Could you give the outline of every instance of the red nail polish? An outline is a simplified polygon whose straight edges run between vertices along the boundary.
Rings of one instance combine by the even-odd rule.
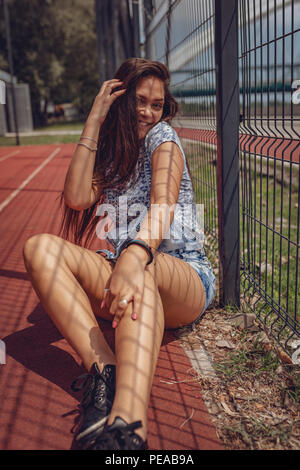
[[[101,304],[100,308],[103,309],[105,305],[105,302],[104,299],[101,303]]]
[[[116,328],[117,326],[117,322],[114,320],[112,323],[112,328]]]
[[[136,313],[132,314],[132,319],[135,320],[137,319],[137,315],[135,314]]]

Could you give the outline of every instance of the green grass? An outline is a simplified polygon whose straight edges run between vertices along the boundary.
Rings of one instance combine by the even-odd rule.
[[[225,425],[224,428],[231,433],[233,437],[236,434],[240,434],[242,438],[247,444],[251,450],[257,450],[257,446],[255,445],[255,441],[262,442],[266,440],[275,444],[279,441],[282,446],[288,444],[292,430],[292,425],[284,426],[277,425],[276,428],[274,426],[268,425],[265,423],[264,419],[257,419],[253,417],[247,419],[247,427],[243,422],[235,426],[231,426]]]
[[[254,342],[250,349],[243,348],[230,354],[225,360],[215,365],[216,371],[221,374],[226,381],[239,375],[250,373],[256,377],[262,373],[267,372],[272,375],[276,373],[276,370],[279,364],[278,356],[272,351],[266,351],[257,338]]]
[[[217,237],[218,215],[216,185],[216,168],[212,163],[212,159],[216,159],[216,152],[200,144],[189,143],[185,148],[190,170],[193,178],[194,190],[197,203],[204,204],[204,223],[206,232],[210,233],[215,237]]]
[[[61,121],[63,122],[56,122],[50,123],[45,127],[40,127],[35,129],[36,131],[40,131],[51,130],[51,131],[56,130],[62,131],[63,130],[82,130],[84,126],[84,122],[65,122]]]
[[[48,135],[26,136],[22,136],[19,138],[20,142],[20,145],[44,145],[53,144],[76,143],[79,139],[79,135],[69,135],[67,132],[70,131],[82,131],[84,124],[83,122],[54,122],[56,123],[51,123],[44,127],[34,129],[34,131],[43,132],[52,131],[66,131],[67,134]],[[0,136],[0,146],[16,146],[16,137],[8,137]]]
[[[74,135],[66,135],[48,136],[44,136],[20,137],[20,145],[38,145],[59,144],[63,144],[73,142],[78,142],[78,136]],[[0,146],[16,146],[16,141],[15,137],[0,137]]]
[[[285,390],[289,397],[299,408],[300,410],[300,374],[296,375],[295,373],[293,377],[293,382],[291,386],[287,389]]]
[[[268,178],[260,173],[266,173],[268,169],[266,163],[261,166],[253,162],[248,166],[247,179],[251,178],[251,197],[247,196],[247,201],[244,201],[245,209],[244,214],[241,213],[241,233],[246,233],[241,241],[242,253],[244,260],[244,266],[264,289],[268,296],[280,305],[284,311],[288,312],[291,316],[299,321],[299,312],[295,312],[296,284],[298,273],[296,269],[297,245],[298,189],[293,182],[297,179],[297,169],[292,170],[293,179],[289,178],[289,168],[284,168],[282,162],[276,161],[276,174]],[[262,272],[262,262],[269,266],[269,271]],[[272,165],[269,165],[269,170],[272,174]],[[252,215],[256,220],[251,219]],[[284,184],[280,184],[283,179]],[[247,191],[249,195],[249,186]]]
[[[241,168],[240,179],[240,213],[241,257],[243,266],[241,292],[247,292],[247,299],[255,311],[260,313],[262,321],[267,316],[270,324],[274,324],[274,315],[267,315],[272,311],[283,313],[287,312],[294,321],[300,322],[299,304],[296,312],[295,305],[297,276],[299,275],[296,269],[297,243],[298,191],[298,182],[299,174],[295,164],[292,168],[288,164],[284,165],[282,161],[277,160],[275,168],[273,163],[268,163],[266,158],[261,159],[258,155],[255,160],[241,154],[240,159]],[[194,182],[194,186],[197,203],[205,203],[205,228],[217,235],[217,196],[216,167],[213,163],[216,159],[216,150],[199,143],[187,143],[185,148]],[[268,299],[272,305],[272,300],[278,304],[280,308],[273,303],[273,307],[266,307],[266,301],[257,301],[258,289],[253,288],[253,281],[243,277],[244,273],[250,273],[255,285],[265,292]],[[285,326],[285,320],[279,320],[276,327],[278,331],[281,327]],[[244,160],[246,160],[246,188],[244,177]],[[269,270],[263,271],[262,263],[269,265]],[[216,245],[215,255],[218,256]],[[288,331],[282,334],[291,334]],[[298,288],[300,282],[298,277]]]

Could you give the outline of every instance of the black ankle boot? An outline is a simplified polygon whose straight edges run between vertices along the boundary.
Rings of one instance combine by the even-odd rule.
[[[101,374],[96,363],[94,363],[89,373],[80,376],[74,380],[71,386],[73,391],[79,391],[84,389],[84,391],[80,406],[81,414],[79,424],[75,436],[76,440],[79,444],[81,448],[91,444],[102,431],[109,415],[112,407],[115,391],[115,365],[106,365]],[[79,386],[76,385],[79,381]]]
[[[128,424],[120,417],[116,417],[113,424],[105,426],[101,434],[100,433],[93,443],[86,448],[92,450],[143,450],[147,449],[147,441],[143,441],[141,437],[133,431],[137,429],[142,427],[142,422],[138,421]]]

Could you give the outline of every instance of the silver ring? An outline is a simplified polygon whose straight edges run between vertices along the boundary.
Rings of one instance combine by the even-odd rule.
[[[120,306],[125,307],[128,305],[128,301],[125,299],[121,299],[119,303]]]
[[[104,291],[105,292],[109,292],[111,290],[109,288],[105,288]]]

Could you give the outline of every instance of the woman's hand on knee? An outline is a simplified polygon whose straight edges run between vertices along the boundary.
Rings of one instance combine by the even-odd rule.
[[[113,328],[116,328],[120,322],[125,312],[130,306],[131,318],[136,321],[140,311],[144,286],[144,269],[139,265],[134,266],[123,262],[122,263],[120,258],[107,284],[101,308],[105,305],[108,309],[110,314],[114,317],[112,324]]]

